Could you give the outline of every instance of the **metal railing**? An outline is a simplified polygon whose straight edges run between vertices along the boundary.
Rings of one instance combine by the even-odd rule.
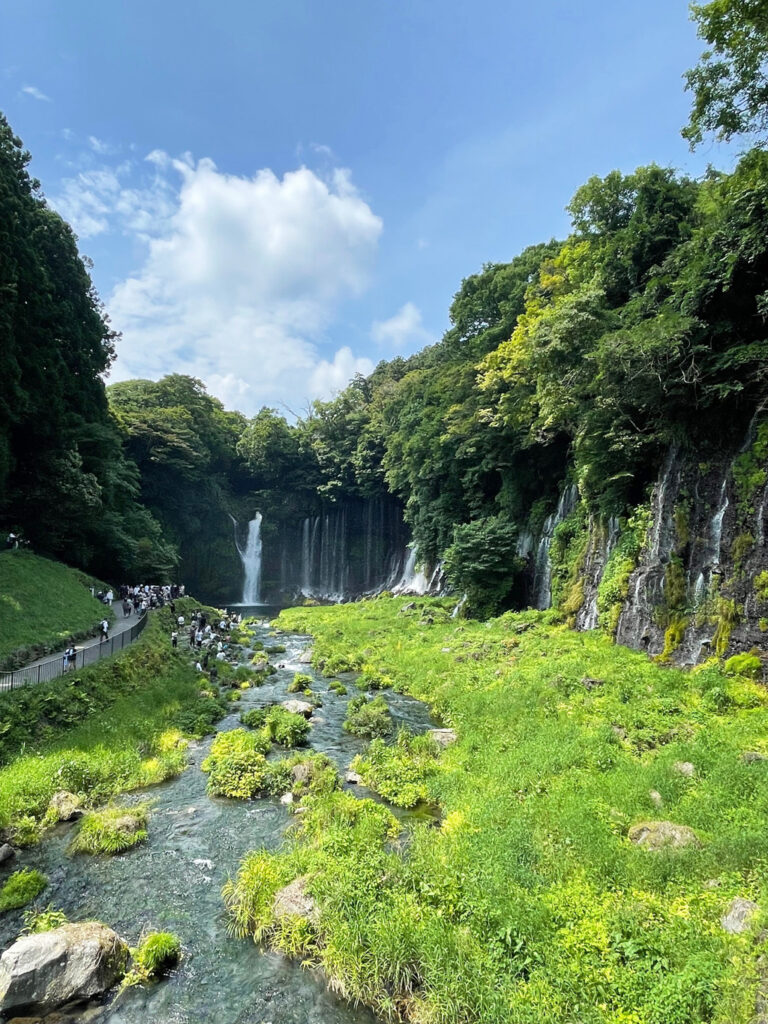
[[[145,612],[130,628],[114,635],[108,639],[90,644],[77,650],[74,663],[65,662],[64,652],[60,652],[34,665],[20,668],[10,672],[0,673],[0,692],[11,690],[48,681],[95,663],[103,658],[108,657],[128,646],[140,635],[147,623],[149,613]]]

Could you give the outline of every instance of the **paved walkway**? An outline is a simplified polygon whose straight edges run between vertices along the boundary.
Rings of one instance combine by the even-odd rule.
[[[76,655],[75,669],[82,668],[118,651],[132,642],[141,631],[147,619],[139,614],[123,615],[121,602],[117,601],[111,606],[117,620],[110,628],[108,641],[102,641],[99,636],[75,645]],[[64,674],[63,651],[36,660],[12,672],[0,673],[0,691],[50,680]]]

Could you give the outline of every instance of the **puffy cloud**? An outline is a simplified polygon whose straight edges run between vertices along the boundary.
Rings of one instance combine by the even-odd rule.
[[[21,89],[21,93],[25,94],[39,101],[47,102],[51,102],[51,98],[34,85],[24,85]]]
[[[279,177],[266,169],[249,178],[221,173],[210,160],[174,159],[156,151],[147,157],[157,176],[150,188],[115,190],[109,182],[101,192],[88,187],[81,174],[76,180],[87,198],[81,205],[97,229],[107,220],[146,239],[146,257],[141,268],[115,288],[107,306],[114,325],[123,335],[113,376],[117,379],[182,371],[200,377],[225,402],[252,414],[261,404],[299,404],[306,398],[326,396],[344,385],[355,372],[369,372],[374,364],[343,346],[328,360],[317,349],[342,300],[361,292],[367,282],[383,224],[355,189],[348,171],[336,169],[326,181],[305,167]],[[173,187],[166,176],[176,173],[181,185]]]
[[[387,320],[374,322],[371,329],[371,336],[378,344],[399,349],[409,345],[423,345],[433,339],[427,330],[423,327],[421,312],[413,302],[406,302],[397,313]]]

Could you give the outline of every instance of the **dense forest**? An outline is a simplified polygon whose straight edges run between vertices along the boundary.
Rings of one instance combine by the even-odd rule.
[[[0,516],[5,527],[21,529],[36,548],[112,578],[181,575],[211,598],[231,598],[240,569],[231,520],[247,523],[257,509],[263,516],[266,585],[272,594],[296,594],[310,569],[289,560],[311,531],[336,538],[319,559],[390,560],[389,580],[400,570],[391,553],[410,539],[421,564],[444,569],[444,580],[480,614],[551,599],[577,618],[584,587],[576,580],[600,531],[613,537],[600,556],[621,561],[612,604],[622,601],[646,540],[640,523],[653,512],[653,486],[674,451],[679,535],[665,554],[665,570],[690,569],[696,501],[713,484],[692,479],[726,460],[729,542],[739,541],[734,563],[743,564],[762,529],[768,359],[768,152],[759,144],[745,152],[730,175],[712,169],[699,181],[655,165],[588,180],[570,200],[570,236],[533,245],[506,263],[488,264],[462,282],[449,310],[450,327],[439,342],[412,356],[381,363],[329,401],[318,401],[295,423],[268,407],[249,420],[208,395],[202,382],[180,375],[103,386],[117,340],[104,314],[71,230],[48,205],[27,169],[29,156],[4,119],[0,124],[0,244],[2,248],[2,370],[6,384],[0,403]],[[711,49],[687,76],[695,107],[686,134],[694,144],[712,130],[724,138],[765,129],[765,40],[750,4],[707,4],[693,12]],[[350,597],[387,581],[369,567],[339,575],[336,592]],[[690,612],[691,594],[671,599],[667,593],[664,629]],[[548,595],[537,597],[536,552],[546,540]]]

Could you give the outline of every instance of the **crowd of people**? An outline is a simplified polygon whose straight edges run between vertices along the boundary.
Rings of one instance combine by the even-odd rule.
[[[203,610],[197,610],[193,614],[188,624],[184,615],[180,614],[177,620],[177,628],[172,631],[170,637],[172,648],[177,649],[180,634],[187,634],[190,649],[198,651],[196,666],[198,671],[208,670],[211,661],[222,661],[226,659],[228,650],[232,642],[231,630],[243,620],[241,614],[229,615],[223,613],[218,622],[211,623]],[[218,674],[214,663],[209,673],[215,677]]]

